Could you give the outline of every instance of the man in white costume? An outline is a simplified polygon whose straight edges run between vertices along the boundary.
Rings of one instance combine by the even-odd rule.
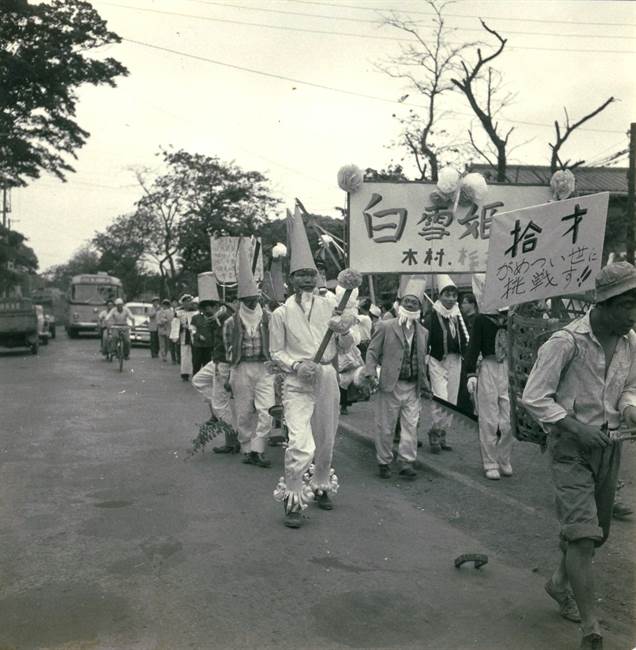
[[[227,359],[230,364],[229,384],[234,398],[234,406],[239,440],[244,463],[266,468],[271,466],[271,461],[264,456],[265,448],[272,426],[272,419],[268,410],[275,404],[274,377],[269,360],[269,314],[263,310],[259,302],[259,291],[252,273],[248,239],[241,239],[239,246],[238,292],[239,305],[236,313],[225,322],[223,330]]]
[[[322,296],[315,293],[317,273],[300,212],[296,210],[295,214],[288,217],[288,234],[291,246],[290,281],[294,292],[272,315],[270,331],[270,350],[272,359],[286,372],[283,390],[283,405],[289,440],[285,456],[285,475],[276,490],[285,507],[285,526],[298,529],[302,523],[301,512],[310,498],[309,488],[315,493],[318,506],[325,510],[331,510],[333,506],[330,496],[337,490],[337,483],[331,469],[332,454],[339,417],[339,390],[335,362],[338,349],[348,349],[353,343],[352,337],[342,331],[330,340],[319,362],[313,360],[328,329],[339,330],[338,318],[333,318],[336,306],[335,296],[329,292]],[[314,459],[314,471],[308,489],[303,490],[303,476]]]
[[[463,353],[470,339],[457,302],[458,294],[456,286],[447,274],[440,274],[436,276],[439,295],[432,308],[425,318],[424,323],[429,333],[429,376],[433,395],[453,405],[457,405]],[[437,454],[442,450],[452,450],[445,438],[452,416],[448,413],[447,408],[432,401],[432,427],[429,433],[430,451]]]
[[[227,424],[224,435],[224,444],[213,447],[214,454],[229,454],[238,453],[240,449],[235,428],[235,420],[231,403],[231,394],[226,385],[230,372],[230,368],[227,358],[223,337],[223,325],[230,316],[229,310],[222,304],[215,312],[212,318],[212,331],[213,337],[212,360],[200,369],[192,379],[192,384],[202,395],[208,403],[211,415],[210,422],[221,421]],[[198,275],[198,290],[200,301],[211,301],[220,303],[216,279],[213,272],[206,272]]]

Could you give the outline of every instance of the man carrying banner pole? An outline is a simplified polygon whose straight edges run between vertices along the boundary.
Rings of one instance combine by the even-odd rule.
[[[290,440],[285,455],[285,473],[274,493],[276,499],[283,502],[285,510],[285,526],[298,529],[302,524],[302,511],[314,496],[320,509],[331,510],[333,506],[330,496],[338,490],[337,478],[331,468],[333,449],[339,417],[339,391],[335,361],[338,349],[348,349],[353,343],[353,338],[341,329],[342,321],[333,317],[336,306],[335,296],[329,292],[322,296],[315,293],[317,273],[299,208],[288,218],[288,243],[291,247],[290,268],[290,280],[294,293],[272,315],[270,333],[270,350],[272,359],[285,371],[283,394],[284,414]],[[327,329],[338,330],[338,335],[325,343]],[[303,478],[314,458],[313,472],[305,484]]]
[[[541,347],[523,392],[522,403],[547,431],[557,514],[561,527],[560,534],[561,562],[545,586],[547,593],[559,604],[561,615],[567,619],[581,622],[583,636],[580,648],[584,650],[601,650],[603,645],[600,625],[597,617],[592,565],[595,549],[608,539],[620,460],[622,433],[619,428],[622,422],[631,430],[636,426],[636,333],[632,330],[636,324],[636,269],[625,261],[602,268],[596,279],[595,304],[588,313],[557,332]]]

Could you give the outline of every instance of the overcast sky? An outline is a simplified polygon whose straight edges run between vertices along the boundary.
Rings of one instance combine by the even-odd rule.
[[[381,168],[404,157],[404,152],[391,146],[400,131],[393,115],[409,109],[396,101],[408,90],[376,69],[375,64],[399,52],[401,32],[378,25],[390,9],[398,9],[429,26],[430,14],[421,0],[276,0],[216,2],[209,0],[93,0],[93,4],[115,32],[129,40],[106,50],[129,68],[130,76],[119,80],[117,87],[81,88],[78,110],[78,123],[92,134],[86,146],[79,151],[75,174],[64,184],[48,176],[12,193],[12,224],[28,236],[43,269],[68,260],[72,253],[120,214],[130,212],[140,194],[133,170],[146,167],[161,173],[156,151],[169,146],[234,161],[243,168],[262,171],[271,179],[272,191],[290,206],[297,195],[309,210],[335,216],[334,206],[344,205],[345,195],[336,185],[336,172],[344,164]],[[566,106],[574,121],[613,95],[620,99],[569,139],[562,157],[596,162],[627,146],[626,130],[635,118],[636,2],[539,1],[465,1],[449,6],[449,24],[457,28],[453,41],[472,41],[480,36],[479,16],[509,40],[505,52],[495,63],[517,101],[504,114],[514,128],[513,144],[525,143],[511,154],[512,163],[548,164],[552,124]],[[464,134],[471,120],[469,107],[459,98],[450,106],[456,111],[448,126]],[[422,103],[412,92],[406,102]]]

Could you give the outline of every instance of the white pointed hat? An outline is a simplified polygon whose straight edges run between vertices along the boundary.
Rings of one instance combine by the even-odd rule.
[[[438,295],[445,289],[449,287],[454,287],[456,290],[456,285],[449,275],[445,274],[436,274],[436,280]]]
[[[403,298],[404,296],[409,295],[417,297],[422,304],[424,300],[424,295],[426,290],[427,280],[425,275],[402,275],[400,278],[399,298]]]
[[[238,259],[238,299],[249,297],[256,296],[260,294],[259,290],[254,278],[251,265],[250,242],[249,238],[241,238],[239,242]]]
[[[292,273],[300,269],[312,269],[317,270],[315,264],[311,251],[300,208],[296,205],[293,215],[288,211],[287,222],[288,249],[291,248],[289,272]]]
[[[209,301],[220,301],[216,279],[214,272],[205,272],[198,274],[197,278],[198,292],[200,302]]]

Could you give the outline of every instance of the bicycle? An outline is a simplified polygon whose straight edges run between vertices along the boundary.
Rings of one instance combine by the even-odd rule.
[[[117,330],[117,335],[114,339],[111,334],[109,338],[109,346],[107,356],[108,361],[111,362],[114,356],[118,359],[119,371],[122,372],[123,370],[125,343],[125,330],[128,329],[127,326],[117,326],[115,325],[110,328]]]

